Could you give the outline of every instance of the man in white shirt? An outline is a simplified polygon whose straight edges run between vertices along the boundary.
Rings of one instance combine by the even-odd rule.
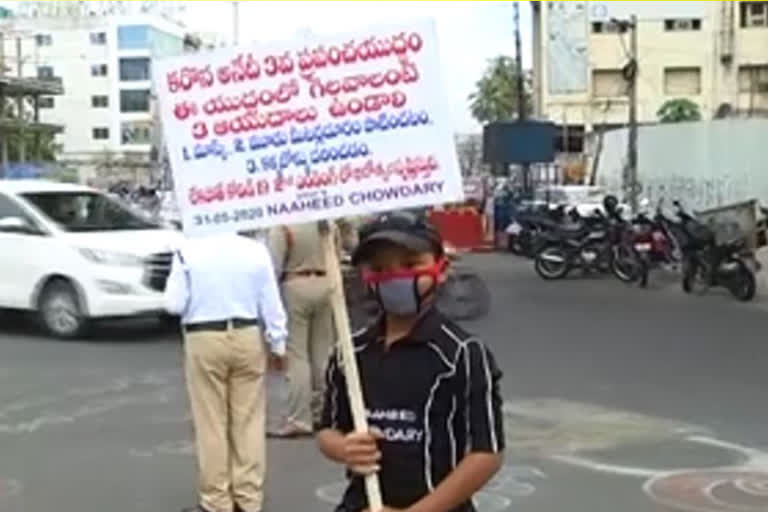
[[[266,376],[269,359],[274,369],[282,370],[287,334],[287,321],[270,255],[263,242],[232,234],[187,239],[175,255],[165,294],[167,311],[181,316],[185,343],[185,372],[195,430],[199,468],[199,510],[209,512],[261,512],[266,459]],[[262,330],[270,347],[268,354]]]

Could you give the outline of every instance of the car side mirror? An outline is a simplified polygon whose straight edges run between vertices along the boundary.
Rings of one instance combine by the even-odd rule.
[[[31,234],[39,234],[39,230],[34,227],[26,220],[20,217],[11,216],[9,217],[0,218],[0,232],[10,233]]]

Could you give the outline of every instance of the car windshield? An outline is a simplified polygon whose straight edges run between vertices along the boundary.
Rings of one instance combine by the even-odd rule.
[[[31,203],[47,217],[58,224],[62,229],[73,232],[134,230],[156,229],[160,226],[145,219],[106,195],[96,192],[40,192],[21,194],[25,199]]]

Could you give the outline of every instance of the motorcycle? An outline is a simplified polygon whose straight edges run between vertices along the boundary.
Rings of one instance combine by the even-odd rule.
[[[655,216],[651,219],[643,210],[632,220],[632,238],[631,243],[638,262],[638,277],[641,287],[647,287],[650,270],[655,267],[662,265],[674,265],[680,262],[682,255],[679,240],[679,227],[669,219],[664,216],[662,209],[662,200],[657,205]],[[646,211],[648,203],[647,199],[641,202],[641,209]]]
[[[616,277],[624,281],[635,280],[634,274],[625,272],[621,265],[615,265],[620,245],[615,242],[624,226],[614,218],[607,217],[597,211],[593,215],[572,226],[561,226],[558,230],[542,235],[547,244],[535,255],[534,269],[541,278],[547,280],[564,279],[573,269],[580,268],[584,274],[613,272]],[[572,219],[579,217],[577,212],[572,210],[569,215]]]
[[[683,271],[682,288],[685,293],[699,292],[704,294],[710,287],[725,287],[737,299],[744,302],[752,300],[756,293],[756,272],[760,270],[753,253],[748,247],[745,238],[718,243],[714,231],[697,220],[683,208],[678,200],[674,204],[677,209],[677,214],[681,221],[682,228],[686,235],[686,240],[683,246]]]
[[[541,237],[543,233],[555,230],[562,224],[564,216],[564,208],[560,207],[554,210],[544,209],[538,209],[519,213],[506,229],[508,250],[516,255],[531,258],[540,250],[542,242]]]

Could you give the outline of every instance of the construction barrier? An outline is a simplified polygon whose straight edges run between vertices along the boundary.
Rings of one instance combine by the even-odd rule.
[[[474,208],[461,208],[449,210],[432,210],[429,215],[430,220],[440,232],[445,242],[461,250],[486,250],[490,247],[486,237],[486,219]]]

